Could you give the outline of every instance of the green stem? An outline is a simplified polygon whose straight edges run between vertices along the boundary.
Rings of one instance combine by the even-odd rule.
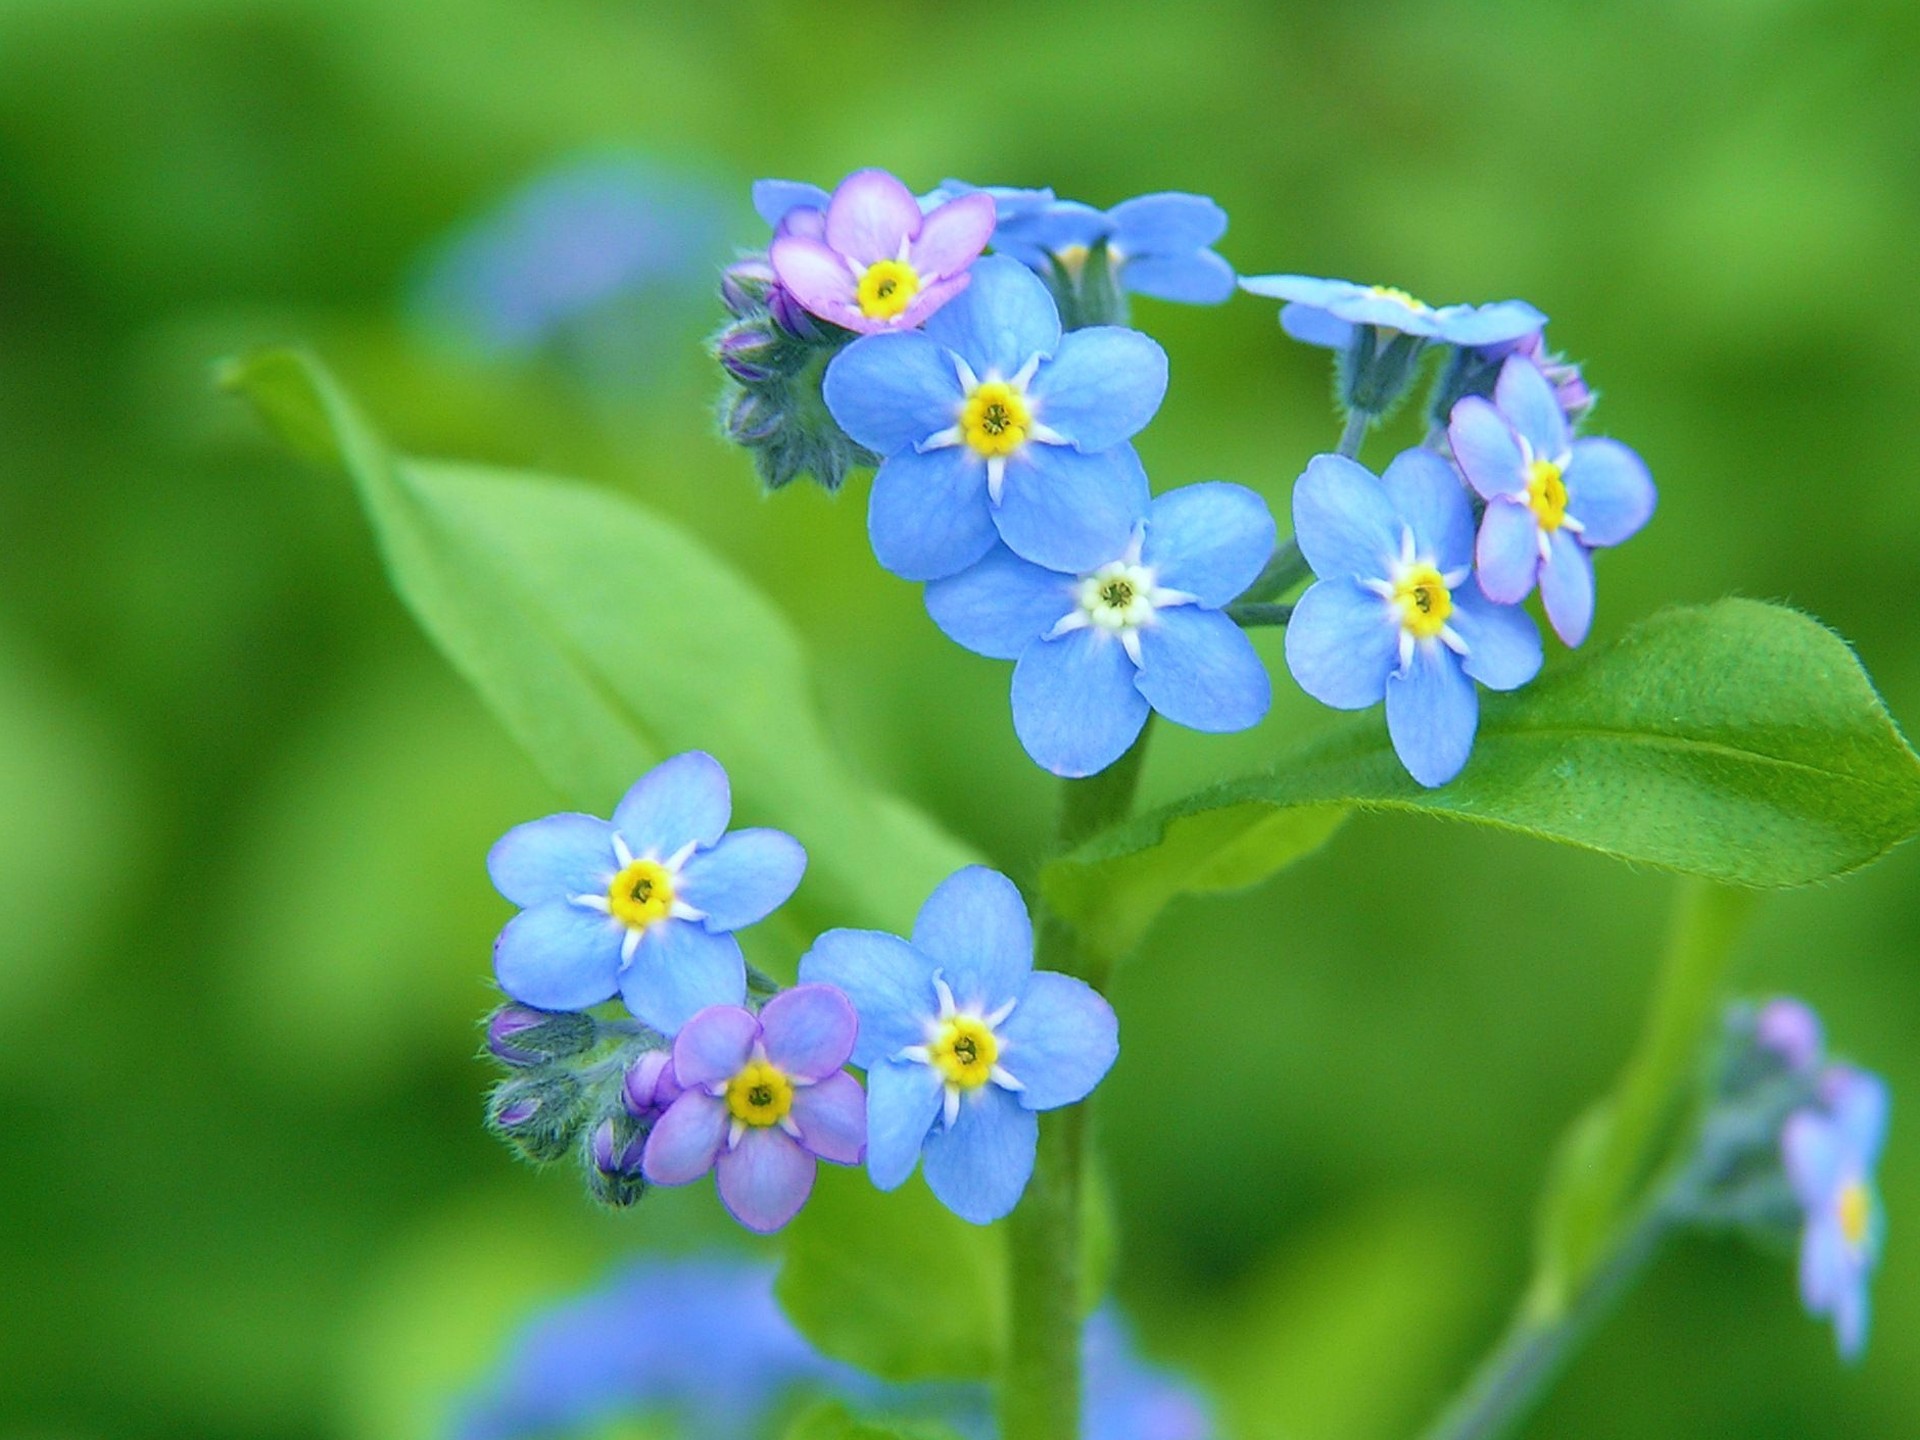
[[[1367,433],[1376,417],[1364,410],[1356,408],[1349,412],[1335,453],[1350,459],[1356,459],[1364,443]]]
[[[1080,1403],[1082,1211],[1089,1129],[1087,1107],[1084,1103],[1041,1116],[1035,1171],[1020,1205],[1008,1220],[1010,1311],[1009,1351],[1001,1393],[1001,1440],[1072,1440],[1080,1434]],[[1129,751],[1109,769],[1089,779],[1063,782],[1055,845],[1064,852],[1130,811],[1152,726],[1151,719]],[[1107,966],[1082,951],[1068,925],[1040,912],[1035,968],[1074,974],[1100,989],[1107,979]]]
[[[1309,575],[1310,571],[1296,541],[1290,538],[1279,543],[1264,570],[1235,601],[1236,605],[1267,602],[1284,593]]]

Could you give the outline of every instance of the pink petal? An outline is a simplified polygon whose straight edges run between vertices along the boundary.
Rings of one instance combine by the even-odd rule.
[[[674,1072],[681,1086],[689,1088],[708,1086],[729,1079],[744,1066],[761,1027],[752,1013],[738,1005],[714,1005],[698,1012],[683,1026],[673,1046]]]
[[[688,1091],[678,1098],[650,1132],[642,1156],[643,1175],[655,1184],[674,1185],[689,1183],[712,1168],[726,1135],[730,1118],[725,1103],[700,1092]]]
[[[960,272],[982,253],[997,223],[993,198],[983,193],[974,193],[954,199],[936,208],[924,217],[919,235],[910,248],[911,263],[924,282]]]
[[[841,312],[849,312],[858,318],[856,279],[844,260],[822,241],[799,235],[787,235],[774,240],[770,250],[770,260],[779,282],[810,312],[841,324]]]
[[[838,1072],[852,1054],[859,1024],[853,1005],[841,991],[828,984],[804,984],[782,992],[766,1003],[759,1018],[768,1060],[791,1076],[820,1081]]]
[[[922,219],[917,200],[901,181],[883,170],[869,169],[854,173],[842,182],[831,197],[826,218],[826,243],[841,255],[864,265],[900,258],[903,242],[918,234]]]
[[[715,1166],[718,1189],[723,1204],[739,1223],[762,1234],[777,1230],[795,1215],[809,1196],[817,1168],[815,1158],[778,1127],[749,1128],[735,1148],[721,1151]]]
[[[864,1158],[866,1143],[866,1114],[865,1095],[857,1081],[843,1070],[814,1085],[795,1092],[791,1113],[804,1145],[819,1157],[838,1164],[855,1165]]]

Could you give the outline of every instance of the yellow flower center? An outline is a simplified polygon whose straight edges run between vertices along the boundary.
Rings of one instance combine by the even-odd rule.
[[[752,1061],[727,1082],[725,1098],[731,1116],[744,1124],[762,1128],[774,1125],[787,1116],[792,1106],[794,1088],[791,1080],[783,1071],[764,1061]]]
[[[990,380],[976,386],[966,398],[961,417],[961,429],[967,444],[983,457],[1002,457],[1013,454],[1025,443],[1032,420],[1031,411],[1023,394],[1007,382]]]
[[[988,1082],[998,1055],[998,1042],[990,1027],[979,1016],[953,1015],[943,1022],[937,1038],[928,1048],[931,1061],[948,1084],[963,1089],[974,1089]]]
[[[672,877],[664,866],[653,860],[635,859],[615,875],[608,888],[608,905],[611,914],[631,929],[642,930],[670,914],[674,899]]]
[[[1848,1183],[1841,1191],[1838,1198],[1838,1217],[1841,1230],[1848,1245],[1856,1249],[1862,1246],[1868,1237],[1873,1213],[1873,1198],[1865,1182],[1856,1179]]]
[[[1374,297],[1398,302],[1417,312],[1425,312],[1431,309],[1426,303],[1418,299],[1405,290],[1397,287],[1392,287],[1375,285],[1369,287],[1369,293]]]
[[[1550,533],[1558,530],[1564,522],[1568,496],[1560,467],[1552,461],[1536,457],[1528,466],[1526,491],[1528,503],[1536,516],[1541,529]]]
[[[921,279],[911,265],[901,260],[882,260],[868,267],[857,284],[857,300],[862,314],[870,319],[891,320],[902,314],[909,306],[921,288]]]
[[[1417,564],[1408,568],[1395,584],[1392,598],[1398,610],[1401,625],[1419,639],[1437,637],[1446,625],[1453,608],[1450,592],[1440,572],[1431,564]]]

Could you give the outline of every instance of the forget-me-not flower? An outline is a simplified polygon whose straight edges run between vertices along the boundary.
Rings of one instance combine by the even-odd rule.
[[[768,255],[780,284],[810,313],[848,329],[865,333],[913,329],[967,287],[969,268],[982,251],[995,226],[994,205],[990,195],[959,196],[924,213],[912,193],[895,177],[881,170],[862,170],[844,180],[821,211],[799,203],[784,212]],[[818,234],[809,217],[819,215]]]
[[[1162,192],[1135,197],[1105,211],[1074,201],[1029,204],[1002,215],[992,241],[995,252],[1010,255],[1044,275],[1055,264],[1076,275],[1093,246],[1105,241],[1108,261],[1123,290],[1161,299],[1194,304],[1218,304],[1232,297],[1236,277],[1232,266],[1212,248],[1228,227],[1227,213],[1210,197],[1182,192]]]
[[[1168,384],[1166,354],[1148,336],[1118,327],[1092,327],[1063,335],[1056,306],[1043,283],[1015,260],[991,256],[975,265],[970,289],[930,318],[924,332],[865,337],[849,346],[829,364],[823,388],[826,405],[847,435],[884,458],[874,480],[869,512],[869,535],[881,565],[908,580],[938,580],[981,559],[999,538],[1021,557],[1051,568],[1078,571],[1118,555],[1148,505],[1148,481],[1128,441],[1156,412]]]
[[[1213,733],[1246,729],[1264,717],[1272,700],[1268,673],[1244,631],[1221,611],[1260,574],[1274,547],[1275,525],[1264,500],[1243,486],[1214,482],[1183,487],[1156,498],[1124,550],[1104,564],[1074,575],[1041,568],[998,546],[976,565],[927,587],[926,604],[937,624],[955,641],[988,657],[1015,660],[1011,703],[1016,733],[1035,762],[1061,776],[1082,776],[1104,769],[1128,750],[1153,709],[1184,726]]]
[[[1803,1303],[1813,1316],[1831,1318],[1839,1351],[1845,1359],[1857,1358],[1865,1346],[1869,1328],[1869,1284],[1880,1257],[1885,1223],[1873,1181],[1886,1130],[1888,1107],[1886,1087],[1875,1075],[1837,1065],[1821,1076],[1822,1104],[1791,1115],[1782,1134],[1782,1153],[1787,1175],[1804,1214],[1800,1259],[1800,1284]]]
[[[670,758],[638,780],[616,807],[611,822],[579,813],[563,813],[517,826],[495,844],[488,856],[488,871],[499,893],[523,908],[495,941],[495,970],[500,985],[514,1000],[546,1010],[581,1010],[619,995],[644,1023],[670,1035],[706,1005],[737,1003],[745,996],[744,957],[732,932],[762,919],[792,895],[806,866],[805,851],[791,836],[760,827],[727,833],[732,801],[725,771],[710,755],[695,751]]]
[[[857,1164],[865,1152],[866,1111],[859,1083],[842,1069],[853,1049],[858,1022],[848,998],[829,985],[804,984],[774,996],[757,1015],[736,1004],[702,1010],[680,1032],[673,1045],[673,1074],[681,1089],[648,1135],[641,1169],[650,1182],[667,1185],[687,1184],[712,1169],[723,1205],[745,1227],[763,1233],[779,1229],[804,1205],[815,1179],[816,1157],[840,1164]]]
[[[1755,1017],[1755,1040],[1763,1049],[1771,1053],[1792,1072],[1809,1075],[1820,1065],[1824,1052],[1824,1028],[1817,1014],[1805,1003],[1792,997],[1776,997],[1762,1006]]]
[[[1255,295],[1283,300],[1280,322],[1289,335],[1302,342],[1343,350],[1352,343],[1356,326],[1364,326],[1458,346],[1481,346],[1516,340],[1546,325],[1546,317],[1532,305],[1518,299],[1481,305],[1432,306],[1399,288],[1296,275],[1284,274],[1241,277],[1239,287]]]
[[[1543,662],[1539,631],[1522,609],[1493,605],[1470,583],[1474,525],[1468,497],[1451,465],[1430,451],[1410,449],[1396,458],[1379,479],[1355,461],[1327,453],[1314,458],[1296,484],[1293,501],[1296,540],[1318,580],[1301,598],[1287,626],[1285,646],[1289,668],[1306,693],[1335,708],[1360,710],[1385,698],[1388,729],[1395,751],[1413,778],[1426,787],[1442,786],[1461,770],[1471,750],[1479,711],[1474,681],[1506,691],[1531,681]]]
[[[831,984],[848,994],[861,1019],[852,1059],[868,1071],[868,1170],[876,1186],[889,1191],[903,1184],[923,1157],[926,1180],[936,1197],[961,1218],[982,1225],[1007,1215],[1019,1201],[1035,1164],[1038,1112],[1081,1101],[1102,1079],[1118,1054],[1117,1021],[1106,1000],[1078,978],[1033,969],[1033,932],[1024,902],[1010,879],[978,865],[960,870],[939,885],[919,912],[910,942],[882,932],[841,929],[823,934],[800,962],[801,981]]]
[[[1594,580],[1590,549],[1621,544],[1645,525],[1655,509],[1656,491],[1648,470],[1637,454],[1616,440],[1573,436],[1555,389],[1532,361],[1518,354],[1503,363],[1492,401],[1471,395],[1455,404],[1447,432],[1454,456],[1470,484],[1488,502],[1475,545],[1479,584],[1488,597],[1502,604],[1518,603],[1539,584],[1543,605],[1556,632],[1567,645],[1580,645],[1589,633],[1594,607]]]

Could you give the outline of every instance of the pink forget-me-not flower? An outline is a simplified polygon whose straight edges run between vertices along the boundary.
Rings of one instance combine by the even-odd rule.
[[[1264,500],[1242,486],[1213,482],[1179,488],[1155,499],[1124,550],[1101,566],[1073,575],[1033,565],[1000,546],[961,573],[928,585],[927,610],[950,638],[982,655],[1016,661],[1011,694],[1015,730],[1034,761],[1059,776],[1084,776],[1107,768],[1134,742],[1152,709],[1189,728],[1218,733],[1247,729],[1264,717],[1272,701],[1269,675],[1245,632],[1221,610],[1258,576],[1273,551],[1275,525]]]
[[[1416,782],[1434,788],[1457,775],[1470,754],[1479,716],[1475,681],[1497,690],[1511,690],[1533,679],[1543,660],[1536,625],[1521,609],[1492,604],[1471,584],[1473,531],[1471,506],[1452,466],[1431,451],[1410,449],[1396,458],[1379,479],[1353,460],[1327,453],[1314,458],[1296,484],[1293,505],[1296,540],[1318,580],[1304,593],[1287,626],[1285,648],[1289,669],[1307,694],[1338,709],[1361,709],[1385,699],[1389,734],[1398,756]]]
[[[1787,1122],[1782,1137],[1782,1153],[1787,1175],[1804,1216],[1800,1256],[1800,1285],[1803,1302],[1813,1316],[1831,1318],[1840,1355],[1853,1360],[1864,1350],[1869,1328],[1869,1283],[1880,1258],[1885,1219],[1872,1181],[1887,1130],[1888,1098],[1884,1083],[1872,1074],[1845,1066],[1833,1066],[1821,1076],[1821,1105],[1794,1113]]]
[[[673,1045],[673,1075],[681,1088],[647,1138],[642,1164],[644,1176],[654,1184],[684,1185],[713,1170],[722,1203],[741,1224],[763,1233],[779,1229],[804,1205],[814,1183],[817,1157],[845,1166],[860,1163],[866,1144],[866,1112],[859,1083],[842,1069],[853,1050],[859,1022],[847,997],[829,985],[805,984],[771,998],[758,1015],[738,1005],[706,1008],[681,1030]]]
[[[610,821],[579,813],[558,814],[514,827],[488,853],[488,871],[499,893],[523,908],[495,941],[495,970],[502,989],[515,1000],[549,1011],[582,1010],[619,995],[638,1019],[670,1036],[707,1005],[737,1003],[745,997],[744,957],[732,932],[762,919],[792,895],[806,866],[805,850],[785,832],[757,828],[728,832],[732,798],[726,773],[714,758],[697,750],[668,759],[640,779],[618,804]]]
[[[868,1072],[868,1170],[877,1187],[895,1190],[921,1161],[934,1196],[963,1219],[983,1225],[1009,1213],[1021,1198],[1036,1161],[1037,1112],[1073,1104],[1093,1091],[1118,1055],[1117,1021],[1110,1006],[1090,985],[1066,975],[1033,970],[1033,932],[1025,904],[1010,879],[976,865],[960,870],[939,885],[919,912],[910,941],[882,932],[841,929],[824,933],[800,962],[800,979],[836,986],[852,1000],[861,1020],[852,1060]]]
[[[1538,584],[1547,616],[1563,642],[1577,647],[1588,636],[1594,608],[1594,581],[1590,549],[1620,544],[1647,524],[1657,498],[1651,475],[1637,454],[1620,442],[1604,438],[1574,438],[1557,391],[1532,361],[1516,354],[1503,364],[1492,401],[1472,395],[1455,404],[1447,432],[1454,456],[1470,484],[1488,502],[1475,547],[1481,589],[1498,604],[1518,603]]]
[[[1148,505],[1147,479],[1128,441],[1153,417],[1166,391],[1167,356],[1151,338],[1123,327],[1095,326],[1063,334],[1055,302],[1039,279],[1011,258],[991,257],[975,265],[970,290],[931,318],[923,333],[864,337],[843,350],[828,367],[822,394],[844,432],[883,458],[870,499],[869,534],[881,565],[908,580],[942,579],[981,559],[999,538],[1020,557],[1054,569],[1080,571],[1119,555]]]

